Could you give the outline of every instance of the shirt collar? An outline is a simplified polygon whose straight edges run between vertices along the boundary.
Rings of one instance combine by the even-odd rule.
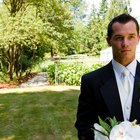
[[[132,75],[135,76],[136,68],[137,62],[135,58],[127,67],[126,65],[126,67],[117,62],[116,60],[112,59],[113,70],[114,69],[120,76],[121,73],[125,68],[129,70]]]

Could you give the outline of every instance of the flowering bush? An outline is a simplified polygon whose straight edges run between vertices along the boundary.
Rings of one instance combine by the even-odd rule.
[[[96,123],[94,124],[95,140],[140,140],[140,127],[137,123],[136,125],[136,120],[132,121],[134,122],[125,121],[118,123],[120,122],[117,122],[115,118],[111,119],[109,119],[110,125],[109,125],[105,122],[99,118],[99,121],[100,125]]]

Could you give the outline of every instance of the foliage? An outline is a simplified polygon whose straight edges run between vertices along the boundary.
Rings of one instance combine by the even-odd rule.
[[[30,1],[31,0],[26,1],[28,0],[3,0],[3,2],[7,9],[11,17],[12,15],[13,17],[17,15],[16,14],[20,12],[24,12],[26,9]]]
[[[58,0],[54,1],[44,0],[39,1],[35,0],[18,0],[20,1],[14,0],[3,0],[4,4],[0,6],[2,7],[0,17],[1,17],[0,22],[0,68],[4,73],[9,75],[10,80],[13,80],[14,74],[18,80],[26,70],[30,71],[31,66],[44,56],[45,52],[51,52],[51,56],[60,52],[64,52],[65,53],[69,52],[70,48],[74,49],[74,45],[73,30],[73,20],[74,16],[73,16],[71,11],[73,7],[77,8],[80,3],[80,0],[75,0],[68,3],[64,1]]]
[[[11,81],[13,78],[14,72],[16,75],[18,79],[19,77],[19,76],[31,66],[34,61],[35,63],[37,59],[42,57],[44,56],[45,46],[43,46],[44,43],[42,38],[43,34],[44,26],[43,22],[38,18],[34,19],[30,16],[26,15],[23,17],[16,15],[15,17],[11,17],[3,18],[3,20],[0,25],[1,25],[0,32],[0,49],[1,71],[8,74],[10,78]]]
[[[50,65],[54,63],[50,60],[48,60],[45,58],[46,59],[42,59],[35,63],[32,67],[31,71],[36,72],[45,72],[48,67],[48,65]]]
[[[107,48],[107,46],[108,46],[106,42],[107,26],[108,24],[111,19],[116,16],[123,13],[130,13],[131,10],[130,5],[130,1],[128,0],[123,1],[121,0],[111,0],[109,5],[107,0],[102,0],[100,4],[99,9],[96,9],[94,5],[93,4],[93,9],[91,13],[91,14],[85,35],[86,35],[85,44],[85,48],[87,48],[88,52],[93,55],[99,55],[101,50]]]
[[[85,14],[86,6],[84,0],[73,0],[69,1],[61,0],[23,0],[3,0],[4,3],[0,5],[0,69],[3,73],[8,75],[10,80],[13,80],[13,78],[20,79],[24,72],[30,71],[32,66],[38,62],[43,57],[46,52],[51,54],[51,56],[62,54],[66,55],[80,53],[87,53],[91,55],[99,55],[101,50],[107,47],[106,39],[106,30],[108,22],[115,16],[123,12],[130,13],[130,4],[129,0],[111,0],[109,4],[107,0],[101,0],[99,9],[96,9],[93,4],[93,9],[90,18],[85,21],[86,13]]]
[[[49,65],[47,69],[45,70],[48,72],[49,78],[49,82],[52,84],[58,84],[75,85],[80,85],[81,80],[81,76],[84,74],[94,70],[102,66],[100,65],[102,64],[95,64],[91,67],[88,67],[84,65],[77,62],[73,63],[68,63],[70,64],[64,63],[56,63]]]
[[[114,126],[119,124],[119,123],[116,119],[115,117],[111,118],[108,118],[108,120],[105,120],[109,122],[109,124],[101,119],[102,118],[98,117],[99,119],[99,123],[108,133],[109,135],[109,133]]]
[[[48,72],[49,79],[48,79],[50,84],[54,84],[55,82],[55,63],[48,65],[48,67],[47,68],[43,68],[42,71],[44,72]]]
[[[46,89],[42,88],[38,89],[34,87],[34,88],[29,91],[25,91],[25,87],[23,91],[15,93],[0,94],[0,98],[1,102],[0,107],[0,129],[0,139],[3,140],[38,140],[77,140],[77,138],[76,129],[74,129],[74,125],[77,103],[77,101],[79,90],[69,89],[70,90],[60,91],[54,91],[56,90],[50,91],[46,86]],[[62,86],[61,89],[63,88]]]
[[[86,35],[87,30],[87,26],[83,23],[79,21],[75,24],[74,33],[74,35],[73,33],[75,40],[73,45],[74,47],[73,51],[74,49],[73,53],[71,53],[70,48],[68,51],[69,56],[70,54],[78,53],[79,54],[88,53],[89,50],[88,49],[85,45]]]
[[[75,64],[62,64],[59,66],[58,67],[58,83],[63,83],[67,85],[80,85],[80,81],[81,81],[80,79],[83,74],[88,72],[92,70],[92,68],[89,68],[82,65],[78,63],[73,63]]]
[[[55,54],[63,53],[62,52],[66,54],[70,54],[69,51],[70,50],[75,49],[75,44],[74,46],[75,39],[73,35],[73,32],[74,28],[73,24],[75,17],[72,10],[76,10],[80,5],[81,4],[80,0],[64,1],[58,0],[52,1],[46,0],[37,5],[37,16],[38,16],[46,23],[47,33],[46,33],[49,38],[47,43],[48,45],[48,52],[52,52],[51,53],[52,58]]]
[[[8,75],[1,72],[0,73],[0,83],[6,82],[10,82],[9,81]]]

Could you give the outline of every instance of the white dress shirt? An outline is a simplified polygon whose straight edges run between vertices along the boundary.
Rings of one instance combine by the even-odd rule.
[[[119,92],[121,103],[123,114],[124,120],[129,120],[131,111],[132,98],[133,94],[134,80],[136,69],[137,62],[136,59],[134,60],[126,67],[122,65],[113,59],[112,61],[113,69],[114,70],[116,79]],[[128,69],[130,72],[130,79],[132,84],[130,84],[131,86],[130,85],[130,90],[129,94],[127,94],[123,86],[122,79],[122,72],[124,69]]]

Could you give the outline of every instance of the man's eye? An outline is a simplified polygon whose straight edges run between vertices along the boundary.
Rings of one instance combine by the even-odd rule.
[[[136,38],[133,36],[129,36],[129,40],[130,39]]]
[[[122,40],[124,38],[120,37],[116,37],[116,40]]]

